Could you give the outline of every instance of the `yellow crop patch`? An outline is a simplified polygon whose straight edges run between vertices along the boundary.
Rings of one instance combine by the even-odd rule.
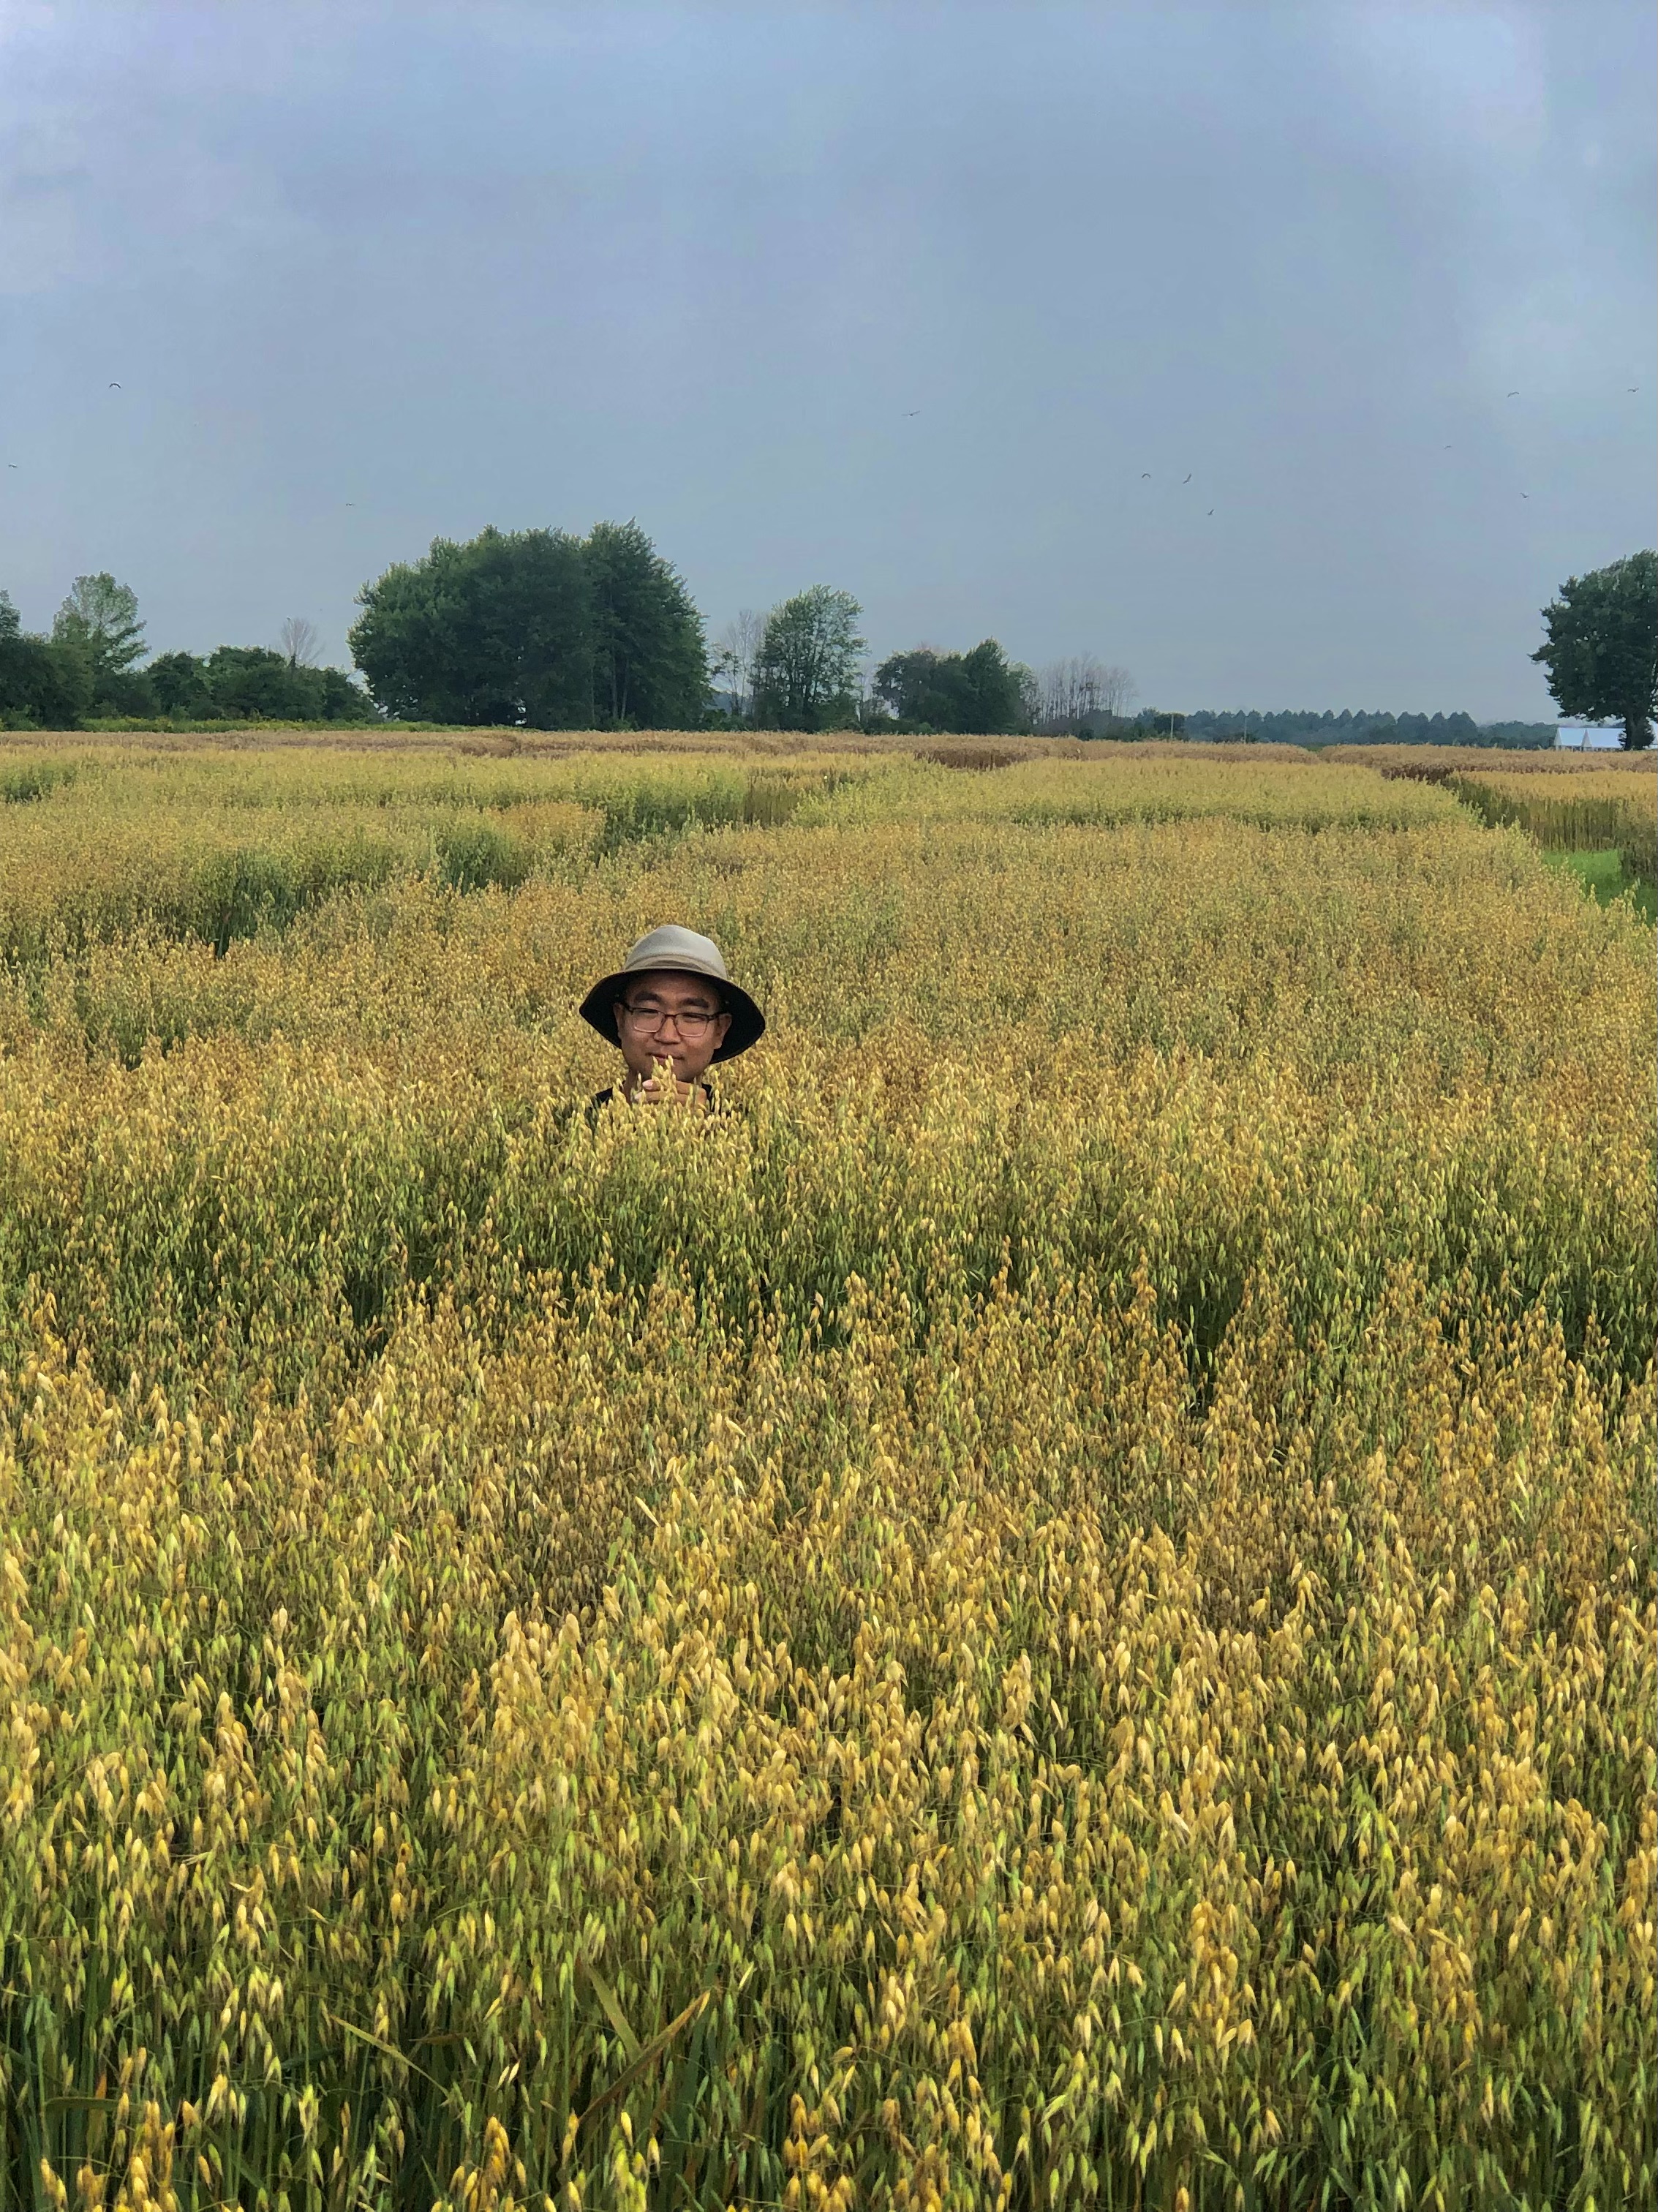
[[[1595,908],[1448,788],[1338,762],[1029,746],[961,761],[856,742],[507,747],[9,745],[0,757],[0,2203],[448,2206],[1633,2204],[1655,2189],[1655,1238],[1652,934],[1625,905]],[[671,919],[714,933],[771,1024],[708,1118],[585,1104],[615,1069],[575,1003],[641,930]]]

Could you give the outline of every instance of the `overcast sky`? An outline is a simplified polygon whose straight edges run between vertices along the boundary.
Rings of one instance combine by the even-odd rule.
[[[1536,611],[1563,577],[1655,542],[1655,30],[1648,0],[1534,5],[660,5],[258,0],[0,0],[0,586],[42,628],[77,572],[108,568],[137,588],[154,649],[272,641],[284,616],[309,616],[340,661],[357,587],[441,534],[635,516],[682,571],[711,626],[820,580],[855,592],[872,650],[997,638],[1032,663],[1086,649],[1130,668],[1145,704],[1347,707],[1545,716]]]

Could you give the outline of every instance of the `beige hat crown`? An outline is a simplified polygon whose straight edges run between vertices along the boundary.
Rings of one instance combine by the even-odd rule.
[[[627,951],[620,973],[635,974],[652,969],[708,975],[728,984],[730,978],[724,957],[714,939],[677,924],[659,926],[638,939]]]

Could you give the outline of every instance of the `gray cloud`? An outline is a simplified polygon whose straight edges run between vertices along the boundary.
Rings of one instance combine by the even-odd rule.
[[[156,644],[268,638],[286,613],[309,613],[339,655],[356,585],[441,532],[636,514],[682,568],[712,622],[820,579],[855,590],[877,647],[997,635],[1024,659],[1090,648],[1134,669],[1144,696],[1165,703],[1339,704],[1540,714],[1535,611],[1562,576],[1653,540],[1653,26],[1644,6],[1316,9],[513,7],[109,5],[15,9],[1,37],[0,307],[6,586],[42,622],[78,569],[110,566],[137,588]]]

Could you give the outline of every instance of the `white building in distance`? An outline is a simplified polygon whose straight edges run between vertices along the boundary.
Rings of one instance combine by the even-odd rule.
[[[1557,727],[1555,743],[1557,749],[1582,750],[1617,750],[1621,744],[1622,728],[1620,724],[1605,724],[1575,720],[1560,722]]]

